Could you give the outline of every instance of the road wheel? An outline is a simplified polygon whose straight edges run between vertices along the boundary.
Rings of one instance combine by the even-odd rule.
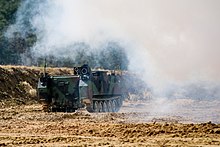
[[[112,112],[116,112],[117,107],[117,103],[116,100],[112,100]]]
[[[118,112],[119,111],[121,106],[122,106],[122,102],[121,98],[118,98],[116,101],[116,112]]]
[[[108,101],[107,102],[108,112],[113,112],[112,109],[112,101],[110,100]]]
[[[93,108],[94,112],[99,112],[99,105],[98,101],[95,101],[93,105]]]
[[[107,101],[106,102],[108,110],[108,112],[112,112],[112,104],[111,100]]]
[[[110,112],[108,110],[107,101],[104,101],[103,104],[103,112]]]
[[[101,100],[99,103],[99,112],[103,112],[103,102]]]
[[[122,98],[121,97],[117,99],[118,106],[121,107],[123,103]]]

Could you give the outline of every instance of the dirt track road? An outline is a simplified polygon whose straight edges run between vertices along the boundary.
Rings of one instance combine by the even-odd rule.
[[[38,104],[5,108],[0,109],[0,146],[220,146],[220,124],[215,124],[204,119],[210,120],[210,113],[219,112],[218,102],[210,103],[204,103],[207,105],[207,112],[201,108],[206,106],[204,105],[194,107],[194,102],[186,100],[178,100],[165,107],[167,111],[158,109],[158,111],[154,110],[149,104],[125,102],[119,113],[91,114],[83,110],[81,110],[75,113],[48,113],[42,112],[42,107]],[[219,121],[219,114],[212,116],[213,120],[209,121]],[[170,110],[174,111],[174,106],[178,106],[179,110],[172,114]],[[152,102],[156,104],[164,103],[164,100]],[[203,121],[205,123],[195,123]],[[186,109],[188,112],[183,113]],[[190,115],[190,112],[195,115]],[[198,113],[205,113],[203,114],[196,114]],[[208,107],[212,105],[214,107]]]

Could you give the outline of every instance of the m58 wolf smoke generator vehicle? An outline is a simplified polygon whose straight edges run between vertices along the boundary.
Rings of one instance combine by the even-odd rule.
[[[115,112],[119,111],[123,101],[124,97],[124,88],[123,81],[122,72],[111,71],[107,70],[100,70],[92,71],[90,67],[86,64],[80,67],[74,67],[74,75],[56,76],[50,76],[45,72],[40,78],[38,84],[38,92],[39,100],[43,103],[45,111],[62,112],[73,112],[78,109],[86,107],[87,111],[92,112]]]

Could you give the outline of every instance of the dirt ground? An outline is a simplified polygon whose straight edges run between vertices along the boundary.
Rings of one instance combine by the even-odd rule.
[[[220,124],[210,122],[200,123],[192,123],[194,119],[189,119],[187,115],[183,116],[180,116],[168,114],[160,114],[156,115],[152,113],[144,111],[145,112],[131,112],[128,108],[132,109],[133,103],[126,101],[119,113],[103,113],[101,114],[89,113],[83,109],[73,113],[46,113],[42,111],[42,106],[38,104],[16,106],[0,109],[0,146],[220,146]],[[194,107],[192,110],[197,111]],[[136,105],[140,107],[140,103]]]
[[[42,111],[42,106],[36,102],[36,87],[37,79],[42,69],[38,69],[31,67],[0,67],[0,146],[127,146],[202,146],[220,146],[220,100],[208,100],[180,99],[153,98],[144,100],[132,99],[126,100],[118,113],[88,113],[84,108],[74,113],[47,113]],[[70,69],[47,69],[57,74],[70,73]]]

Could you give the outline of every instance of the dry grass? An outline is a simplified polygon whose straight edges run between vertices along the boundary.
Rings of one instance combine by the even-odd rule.
[[[43,73],[44,69],[44,67],[30,66],[24,66],[8,65],[0,65],[0,68],[7,69],[5,70],[10,70],[14,68],[18,69],[29,70],[39,71]],[[57,68],[59,67],[47,67],[46,70],[48,73],[53,74],[60,74],[60,72],[63,73],[69,74],[73,74],[73,70],[72,68],[62,67]]]

